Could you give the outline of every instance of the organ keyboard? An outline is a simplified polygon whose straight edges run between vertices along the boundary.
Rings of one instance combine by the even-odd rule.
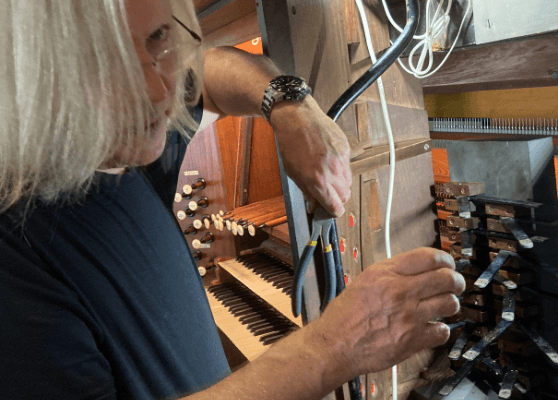
[[[291,301],[290,292],[294,271],[291,266],[275,258],[263,251],[252,254],[248,254],[232,260],[219,263],[220,267],[226,271],[236,279],[240,281],[256,295],[266,300],[269,305],[277,310],[295,324],[302,327],[302,321],[300,317],[293,317],[291,309]]]
[[[217,284],[206,289],[210,305],[217,325],[221,330],[242,353],[248,360],[252,360],[261,354],[272,344],[302,326],[302,321],[300,317],[296,318],[291,314],[291,306],[290,293],[293,273],[293,267],[268,254],[262,249],[230,260],[219,262],[220,268],[228,273],[233,279],[229,282]]]

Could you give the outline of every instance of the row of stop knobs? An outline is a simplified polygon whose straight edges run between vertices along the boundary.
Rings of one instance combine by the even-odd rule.
[[[188,217],[194,217],[198,209],[203,209],[208,207],[210,203],[209,199],[205,196],[201,196],[196,200],[191,200],[186,209],[178,211],[177,216],[181,221]],[[194,184],[190,185],[187,184],[183,186],[182,193],[175,193],[175,202],[179,202],[192,199],[194,190],[203,190],[206,186],[206,181],[202,178],[198,178]],[[201,260],[204,256],[200,249],[216,240],[214,234],[210,232],[206,232],[203,237],[192,241],[192,246],[195,250],[192,255],[197,261]],[[194,235],[205,226],[206,229],[209,229],[211,225],[211,219],[210,215],[204,214],[201,218],[193,221],[183,232],[186,235]],[[204,276],[208,270],[215,268],[215,263],[212,259],[205,267],[198,267],[200,275]]]

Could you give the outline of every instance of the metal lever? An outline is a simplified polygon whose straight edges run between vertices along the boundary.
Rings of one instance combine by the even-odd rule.
[[[511,326],[513,322],[511,321],[502,320],[493,330],[484,337],[474,346],[463,355],[464,358],[470,361],[474,361],[486,348],[492,342],[497,339]]]
[[[500,251],[498,255],[485,271],[481,275],[474,284],[477,287],[482,289],[488,286],[490,282],[498,272],[500,268],[504,265],[509,256],[509,252],[503,253],[505,252]]]
[[[527,329],[526,327],[521,324],[517,323],[518,327],[526,333],[533,341],[552,363],[556,367],[558,367],[558,354],[554,348],[543,338],[541,337],[539,333],[531,329]]]
[[[533,248],[533,243],[526,233],[523,231],[514,218],[506,217],[500,217],[500,220],[512,234],[519,243],[522,248],[529,249]]]
[[[463,229],[460,229],[461,239],[461,252],[462,256],[467,257],[472,257],[473,255],[473,237],[472,231]]]
[[[516,366],[511,362],[503,378],[502,385],[500,390],[498,394],[499,398],[504,399],[508,399],[512,396],[512,391],[516,382],[517,376],[519,371]]]
[[[467,196],[458,196],[456,198],[458,209],[459,216],[462,218],[471,218],[471,212],[475,210],[474,205],[469,201],[469,197]]]
[[[438,393],[442,396],[446,396],[450,394],[469,373],[476,363],[475,361],[467,361],[456,373],[442,388]]]
[[[452,360],[457,360],[461,357],[462,352],[465,347],[472,332],[473,324],[469,323],[470,322],[465,322],[465,327],[456,341],[449,354],[449,358]]]
[[[514,321],[515,315],[515,291],[505,287],[505,293],[503,301],[502,319],[508,321]]]

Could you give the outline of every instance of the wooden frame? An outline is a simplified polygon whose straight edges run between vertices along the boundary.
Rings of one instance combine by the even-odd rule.
[[[466,92],[484,90],[558,86],[558,35],[554,34],[527,38],[522,40],[502,42],[453,52],[444,66],[434,75],[422,80],[424,94],[436,94]],[[437,65],[441,61],[445,54],[436,54],[434,64]],[[406,63],[406,59],[401,60]]]

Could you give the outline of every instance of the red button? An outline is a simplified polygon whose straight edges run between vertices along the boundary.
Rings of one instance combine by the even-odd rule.
[[[344,277],[345,285],[348,285],[349,283],[349,278],[347,274],[344,274]]]
[[[346,239],[342,238],[340,238],[339,243],[339,248],[341,253],[344,254],[346,250]]]
[[[349,225],[352,229],[355,225],[355,218],[353,214],[351,214],[353,213],[349,214]]]
[[[370,392],[371,396],[374,396],[376,392],[376,389],[375,382],[372,382],[370,385]]]
[[[355,248],[353,250],[353,256],[354,260],[357,260],[358,258],[358,250],[359,249]]]

